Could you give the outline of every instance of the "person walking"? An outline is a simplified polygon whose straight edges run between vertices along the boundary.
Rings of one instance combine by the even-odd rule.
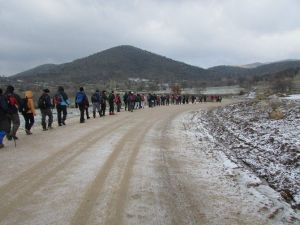
[[[141,94],[141,108],[144,108],[145,106],[145,95],[143,94]]]
[[[35,121],[34,118],[36,116],[34,103],[33,98],[33,92],[29,90],[25,92],[25,97],[26,98],[22,99],[22,107],[20,107],[22,115],[23,115],[25,122],[25,131],[27,135],[31,135],[32,134],[31,129],[34,124]]]
[[[4,90],[0,89],[0,148],[2,148],[4,147],[3,140],[6,135],[10,132],[10,125],[9,120],[7,115],[8,113],[8,106],[7,101],[4,95],[3,96],[3,91]]]
[[[101,100],[102,96],[100,95],[100,91],[97,89],[93,95],[91,96],[91,100],[93,108],[93,117],[96,118],[96,108],[99,114],[100,117],[101,115],[101,107],[100,109],[101,104]]]
[[[108,97],[109,107],[109,115],[115,115],[114,110],[114,104],[115,98],[114,91],[111,91],[111,92]]]
[[[20,125],[20,120],[18,112],[18,107],[19,107],[21,103],[21,99],[20,96],[14,93],[14,87],[10,85],[8,85],[6,91],[4,95],[8,103],[8,108],[7,113],[10,126],[10,129],[8,134],[6,135],[8,140],[13,140],[11,139],[17,140],[18,138],[16,135],[18,129]]]
[[[41,123],[42,125],[43,131],[45,131],[49,129],[52,129],[53,117],[52,110],[53,106],[51,102],[51,99],[49,95],[49,89],[44,89],[43,92],[38,101],[38,106],[40,110],[42,117]],[[46,117],[48,117],[48,122],[46,122]]]
[[[54,97],[53,100],[53,105],[57,106],[56,107],[57,112],[57,116],[58,126],[66,125],[65,122],[65,121],[67,117],[67,106],[71,105],[70,104],[70,101],[67,95],[64,91],[64,88],[61,86],[59,86],[57,92]],[[62,115],[63,113],[63,117]]]
[[[133,92],[129,92],[128,99],[128,111],[133,112],[135,104],[135,96]]]
[[[105,116],[106,108],[106,102],[108,98],[107,97],[105,89],[104,91],[102,91],[101,107],[101,116]]]
[[[77,92],[75,99],[75,104],[76,108],[79,108],[80,112],[80,123],[84,123],[85,122],[84,115],[86,105],[85,104],[87,97],[84,91],[84,88],[82,87],[80,87],[79,92]]]
[[[192,104],[195,104],[196,97],[193,95],[192,94],[191,101],[192,99]]]
[[[120,112],[122,101],[121,103],[121,99],[120,94],[116,94],[115,101],[117,108],[117,112]]]
[[[125,111],[127,111],[128,107],[128,94],[126,91],[123,97],[123,101],[125,106]]]
[[[135,97],[135,102],[134,109],[140,109],[141,98],[139,94],[137,93]]]

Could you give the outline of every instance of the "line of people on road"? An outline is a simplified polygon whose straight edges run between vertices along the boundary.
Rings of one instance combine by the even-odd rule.
[[[115,110],[120,113],[122,105],[122,98],[125,111],[133,112],[133,110],[142,109],[144,108],[147,102],[150,108],[158,106],[167,106],[171,104],[186,104],[200,102],[206,102],[208,97],[206,96],[199,96],[198,98],[195,96],[169,94],[165,95],[160,95],[149,93],[148,95],[131,92],[132,91],[127,92],[121,97],[119,93],[115,94],[113,90],[109,94],[104,90],[100,92],[98,88],[91,96],[90,101],[83,88],[81,86],[75,96],[75,107],[80,109],[80,123],[85,123],[85,118],[90,120],[89,112],[90,102],[92,105],[93,118],[96,118],[97,114],[101,117],[105,116],[108,102],[108,107],[109,115],[115,115]],[[31,135],[32,131],[31,130],[35,122],[36,111],[33,97],[33,92],[29,90],[25,92],[24,97],[22,98],[14,92],[14,86],[8,85],[4,94],[2,89],[0,89],[0,148],[4,148],[3,141],[4,137],[6,136],[8,140],[12,140],[16,141],[18,138],[16,134],[20,126],[20,120],[19,113],[24,117],[25,125],[25,131],[27,135]],[[71,102],[63,87],[59,86],[56,93],[51,98],[49,89],[44,89],[42,94],[38,99],[37,105],[41,114],[41,123],[43,131],[46,131],[53,128],[53,115],[52,110],[56,107],[58,126],[66,125],[67,114],[67,108],[70,106]],[[210,101],[222,102],[222,96],[210,96]]]

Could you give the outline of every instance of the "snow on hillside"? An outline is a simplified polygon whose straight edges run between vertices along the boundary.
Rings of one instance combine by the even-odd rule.
[[[207,133],[206,137],[216,138],[219,151],[223,151],[229,159],[236,163],[238,166],[245,167],[257,174],[263,182],[265,181],[283,197],[288,202],[295,208],[299,209],[300,205],[300,128],[300,100],[292,100],[282,99],[274,103],[272,100],[257,102],[253,101],[249,101],[237,103],[210,111],[200,111],[194,116],[192,120],[194,132],[201,138],[201,133]],[[281,119],[271,119],[270,114],[275,108],[285,116]]]

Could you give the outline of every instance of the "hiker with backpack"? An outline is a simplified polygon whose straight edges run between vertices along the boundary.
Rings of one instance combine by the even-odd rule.
[[[141,107],[141,98],[140,94],[137,94],[135,100],[135,104],[134,108],[136,109],[140,109]]]
[[[135,96],[133,92],[129,92],[128,99],[128,105],[129,103],[128,107],[128,111],[133,112],[135,105],[136,96]]]
[[[106,102],[108,98],[107,97],[105,89],[104,91],[102,91],[101,107],[101,116],[105,116],[106,108]]]
[[[20,104],[19,110],[22,114],[24,118],[25,122],[25,131],[27,135],[31,135],[32,134],[31,129],[35,121],[34,120],[34,116],[36,115],[35,110],[32,90],[31,92],[30,90],[25,92],[25,98],[22,99],[21,106]]]
[[[20,96],[14,93],[14,87],[10,85],[8,85],[6,91],[4,95],[6,99],[8,104],[8,108],[7,113],[10,126],[10,129],[8,134],[7,135],[7,139],[9,140],[13,140],[11,139],[17,140],[18,138],[16,135],[18,129],[20,125],[20,120],[18,112],[18,107],[20,106],[21,100]]]
[[[115,98],[114,91],[111,91],[111,92],[108,97],[109,107],[109,115],[115,115],[114,110],[114,104]]]
[[[67,117],[67,106],[71,105],[70,104],[70,101],[67,95],[64,91],[64,88],[61,86],[59,86],[57,92],[53,98],[53,105],[56,106],[57,114],[58,126],[66,125],[65,122],[65,121]],[[63,113],[63,117],[62,115]]]
[[[125,111],[127,111],[128,107],[128,94],[126,91],[123,97],[123,101],[125,106]]]
[[[7,101],[3,93],[2,89],[0,89],[0,148],[3,148],[4,146],[3,141],[4,137],[8,134],[10,130],[10,126],[8,117],[7,116],[8,110],[8,106]]]
[[[141,108],[144,108],[145,104],[145,95],[143,94],[141,94]]]
[[[96,108],[99,114],[100,117],[101,115],[101,110],[100,106],[102,97],[100,94],[100,91],[97,89],[93,95],[91,96],[91,100],[93,107],[93,117],[96,118]]]
[[[40,110],[42,117],[41,123],[42,125],[43,131],[45,131],[49,129],[52,129],[53,117],[52,110],[53,106],[51,102],[51,98],[49,95],[49,89],[44,89],[43,92],[38,101],[38,106]],[[46,117],[48,117],[48,124],[46,121]]]
[[[121,98],[119,92],[117,95],[116,93],[115,101],[117,108],[117,112],[120,112],[122,101],[121,103]]]
[[[84,123],[85,121],[84,117],[84,113],[86,108],[86,101],[87,97],[84,91],[84,88],[82,87],[80,87],[79,92],[77,92],[75,99],[75,104],[76,108],[79,108],[80,112],[80,123]]]

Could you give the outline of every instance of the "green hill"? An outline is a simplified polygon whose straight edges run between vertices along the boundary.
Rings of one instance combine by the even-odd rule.
[[[201,76],[205,76],[206,72],[204,69],[193,66],[180,62],[130,46],[118,46],[87,57],[76,60],[72,62],[58,65],[49,64],[40,66],[18,74],[12,77],[28,81],[44,81],[49,82],[54,79],[57,81],[72,81],[76,83],[87,82],[95,82],[111,80],[121,81],[130,78],[138,78],[150,80],[158,80],[164,82],[173,82],[185,80],[198,80]]]
[[[126,88],[132,86],[133,80],[143,80],[149,86],[155,88],[158,84],[162,84],[166,83],[170,84],[179,83],[187,87],[210,86],[239,85],[245,85],[248,87],[256,82],[261,81],[269,82],[274,78],[283,77],[287,75],[291,76],[299,71],[300,65],[300,60],[290,60],[266,64],[256,63],[249,66],[219,66],[205,69],[183,63],[131,46],[124,45],[116,47],[67,63],[57,65],[51,64],[45,64],[10,77],[12,79],[16,79],[30,84],[34,83],[38,85],[46,84],[54,87],[60,84],[68,85],[74,87],[80,85],[101,85],[108,87],[110,83],[118,84],[122,88]],[[139,89],[143,89],[142,85]]]

